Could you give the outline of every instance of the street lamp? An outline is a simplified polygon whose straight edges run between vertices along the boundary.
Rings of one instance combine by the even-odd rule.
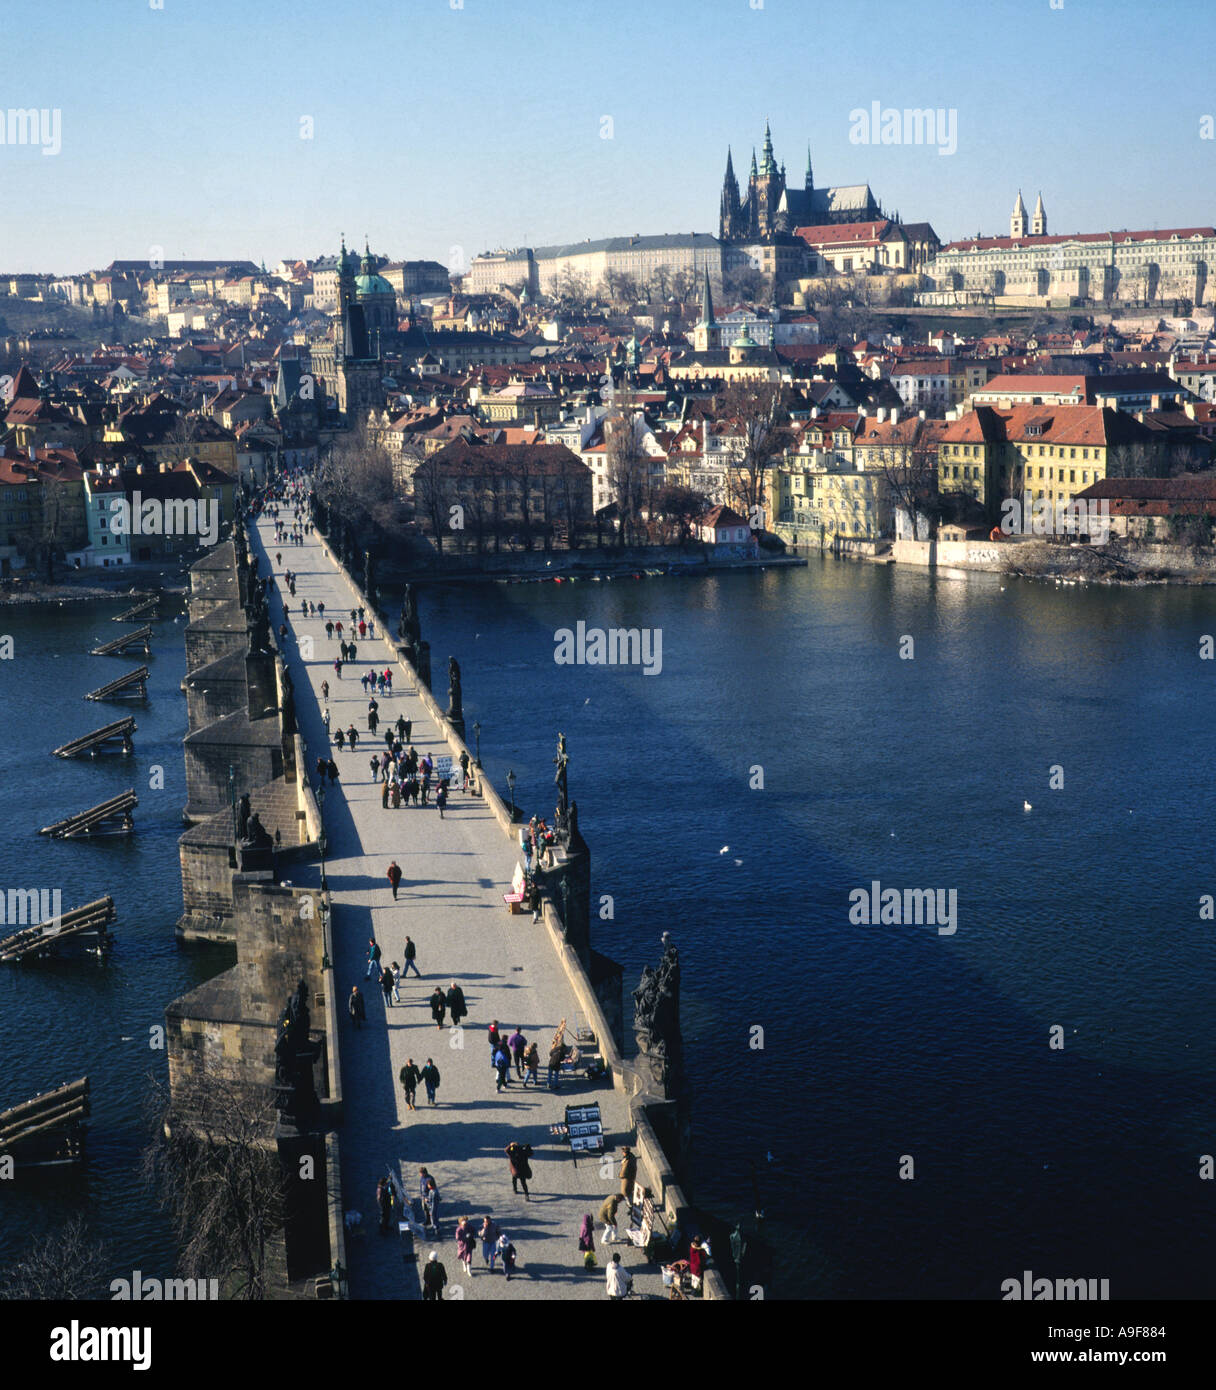
[[[509,770],[506,779],[510,790],[511,802],[511,820],[513,824],[516,819],[516,808],[514,800],[514,788],[516,780],[516,776],[513,770]]]
[[[473,728],[475,736],[475,765],[480,771],[482,768],[482,763],[480,757],[480,733],[481,727],[479,722],[475,722]]]
[[[323,818],[323,810],[326,792],[325,786],[323,782],[318,786],[317,797],[321,822],[318,841],[321,863],[321,880],[320,884],[322,893],[327,892],[327,882],[325,860],[325,853],[327,846],[327,841]]]

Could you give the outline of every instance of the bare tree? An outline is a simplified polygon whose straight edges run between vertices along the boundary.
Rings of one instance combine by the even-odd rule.
[[[104,1298],[103,1283],[107,1266],[106,1248],[102,1242],[90,1240],[82,1216],[72,1215],[58,1233],[48,1237],[41,1235],[9,1269],[0,1287],[0,1299],[23,1300],[93,1301]]]
[[[762,530],[767,497],[767,473],[773,459],[780,457],[791,442],[787,390],[781,384],[755,381],[733,381],[717,396],[716,409],[719,420],[732,422],[738,431],[738,445],[727,456],[728,494],[739,503],[752,526]]]
[[[710,499],[704,494],[694,489],[670,484],[660,491],[656,498],[656,510],[668,527],[668,540],[674,532],[678,544],[682,547],[691,536],[695,521],[711,509]]]
[[[925,431],[918,427],[913,441],[879,450],[878,470],[883,477],[893,505],[907,512],[915,537],[917,516],[922,513],[929,519],[931,531],[935,533],[938,514],[938,459],[936,445],[929,440]]]
[[[370,438],[365,420],[335,440],[319,464],[314,476],[314,492],[326,508],[334,511],[352,527],[361,528],[384,519],[385,512],[395,500],[396,492],[392,462],[387,450]]]
[[[625,411],[619,419],[605,419],[608,480],[617,505],[620,521],[619,534],[621,546],[637,540],[643,506],[646,473],[649,469],[650,462],[641,445],[640,431],[631,411]]]
[[[417,514],[428,522],[437,551],[442,555],[445,535],[449,530],[451,518],[451,508],[457,501],[456,490],[442,471],[433,455],[419,464],[414,474],[414,488],[415,506]]]
[[[244,1085],[214,1073],[180,1078],[171,1096],[163,1083],[155,1082],[151,1097],[153,1140],[144,1153],[143,1166],[163,1208],[169,1213],[177,1239],[181,1272],[188,1278],[217,1278],[230,1297],[239,1300],[263,1300],[267,1295],[271,1249],[285,1226],[286,1186],[273,1138],[277,1118],[270,1088]]]

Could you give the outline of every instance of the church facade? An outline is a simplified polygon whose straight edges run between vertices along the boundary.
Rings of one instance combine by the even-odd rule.
[[[721,196],[719,237],[723,243],[767,244],[794,232],[797,227],[875,221],[886,216],[868,184],[815,188],[810,151],[808,146],[804,188],[790,187],[784,163],[776,164],[770,129],[767,123],[759,163],[754,148],[746,188],[742,191],[734,171],[732,154],[729,149]]]

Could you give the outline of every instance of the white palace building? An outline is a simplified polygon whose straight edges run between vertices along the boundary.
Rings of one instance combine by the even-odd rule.
[[[1014,304],[1045,305],[1078,301],[1159,303],[1182,298],[1197,306],[1206,303],[1209,268],[1216,257],[1216,227],[1049,235],[1041,194],[1030,219],[1019,191],[1008,237],[978,237],[946,244],[924,268],[933,289],[918,296],[918,301],[931,304],[965,303],[992,297]]]

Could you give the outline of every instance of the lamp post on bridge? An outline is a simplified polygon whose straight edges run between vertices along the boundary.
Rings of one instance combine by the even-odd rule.
[[[319,812],[321,820],[318,843],[321,863],[321,878],[320,885],[322,893],[327,892],[327,883],[325,859],[325,853],[327,846],[327,840],[323,816],[323,810],[326,792],[325,784],[321,782],[317,790],[317,797]]]
[[[482,768],[482,762],[480,756],[480,734],[481,726],[479,722],[475,722],[473,728],[475,736],[475,765],[480,771]]]
[[[506,779],[510,790],[511,806],[511,821],[513,825],[517,817],[516,806],[514,800],[514,788],[516,781],[516,776],[513,770],[509,770]]]

